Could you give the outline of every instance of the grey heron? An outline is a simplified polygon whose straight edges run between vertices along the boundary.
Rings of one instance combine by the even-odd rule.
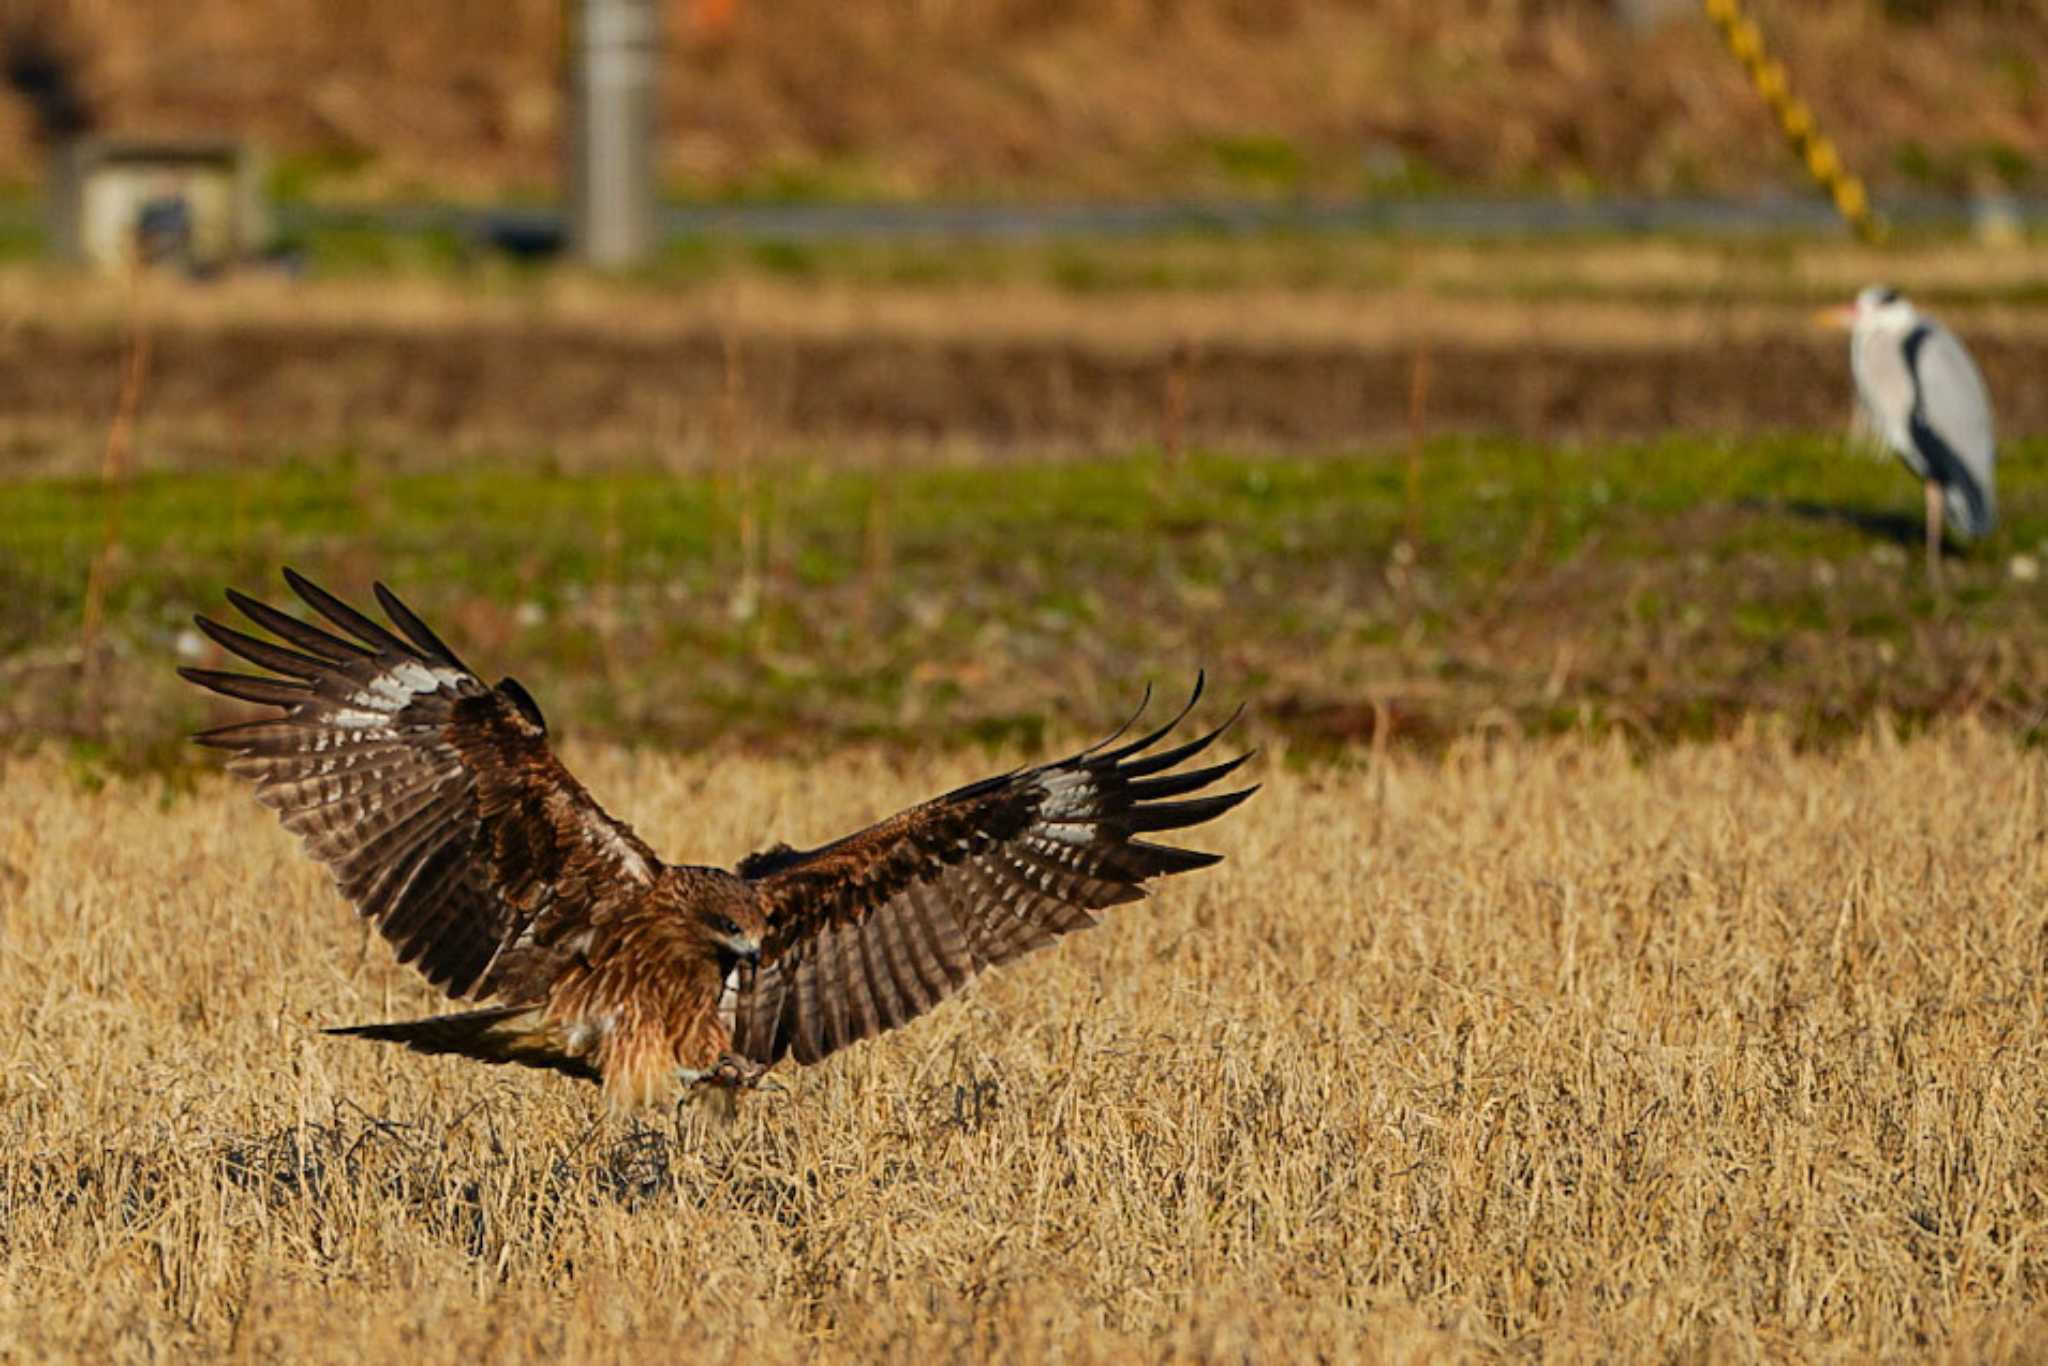
[[[1852,306],[1827,312],[1828,320],[1849,329],[1851,366],[1863,412],[1882,440],[1923,483],[1926,501],[1926,549],[1930,576],[1938,579],[1944,518],[1962,541],[1987,535],[1995,522],[1995,442],[1989,397],[1980,372],[1960,340],[1943,325],[1921,313],[1894,288],[1874,284],[1860,291]]]

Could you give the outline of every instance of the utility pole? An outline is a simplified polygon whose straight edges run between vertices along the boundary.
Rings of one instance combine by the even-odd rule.
[[[656,79],[661,44],[659,0],[567,0],[570,12],[568,43],[569,122],[567,143],[570,247],[583,263],[608,268],[628,267],[648,261],[656,246],[655,150],[658,118]]]

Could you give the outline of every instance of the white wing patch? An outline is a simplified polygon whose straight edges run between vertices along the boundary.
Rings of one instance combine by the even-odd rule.
[[[465,676],[447,669],[432,669],[413,661],[401,661],[377,676],[348,699],[356,706],[394,712],[402,710],[418,696],[435,693],[445,688],[459,688]]]
[[[1064,818],[1092,815],[1097,802],[1098,795],[1094,783],[1086,773],[1058,774],[1041,782],[1041,788],[1046,797],[1040,811],[1042,818],[1058,823]]]

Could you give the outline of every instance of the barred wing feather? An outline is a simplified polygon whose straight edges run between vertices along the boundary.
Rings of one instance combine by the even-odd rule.
[[[1202,769],[1170,772],[1208,747],[1236,718],[1184,744],[1154,753],[1202,693],[1200,681],[1186,707],[1167,725],[1114,749],[1123,731],[1068,759],[971,784],[819,849],[800,852],[781,846],[743,860],[737,871],[754,882],[770,926],[757,971],[740,993],[735,1012],[735,1049],[764,1065],[789,1055],[806,1064],[921,1015],[979,973],[1096,922],[1096,911],[1142,898],[1146,880],[1212,865],[1222,856],[1146,841],[1140,835],[1192,826],[1221,815],[1249,797],[1256,787],[1189,798],[1239,768],[1249,753]]]
[[[380,583],[374,590],[396,634],[288,569],[286,582],[333,630],[314,625],[230,590],[229,599],[243,614],[287,644],[268,642],[200,616],[197,625],[224,649],[280,677],[181,668],[188,681],[221,694],[278,708],[282,714],[207,731],[198,741],[230,752],[229,770],[254,781],[257,795],[334,875],[342,892],[422,974],[452,997],[535,997],[560,966],[566,944],[621,892],[650,885],[661,864],[630,828],[606,814],[550,752],[540,709],[516,681],[485,686],[422,621]]]

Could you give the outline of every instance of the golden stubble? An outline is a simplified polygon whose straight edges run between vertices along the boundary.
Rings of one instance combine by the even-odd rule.
[[[1262,795],[1194,840],[1230,858],[975,986],[919,1023],[808,1070],[781,1070],[730,1130],[688,1116],[637,1127],[607,1116],[595,1088],[323,1037],[317,1028],[436,1008],[241,788],[215,780],[172,798],[153,780],[89,788],[54,756],[0,766],[0,1355],[466,1359],[625,1355],[1071,1358],[1610,1356],[1771,1357],[1945,1351],[1959,1358],[2020,1355],[2047,1324],[2031,1307],[2048,1283],[2048,1083],[2043,1083],[2041,786],[2034,754],[1967,723],[1902,743],[1883,731],[1827,755],[1796,754],[1765,730],[1639,762],[1613,742],[1474,740],[1443,755],[1307,768],[1269,754]],[[856,751],[813,764],[583,750],[569,758],[600,798],[671,858],[727,862],[774,837],[810,843],[995,766],[967,755],[914,763]]]

